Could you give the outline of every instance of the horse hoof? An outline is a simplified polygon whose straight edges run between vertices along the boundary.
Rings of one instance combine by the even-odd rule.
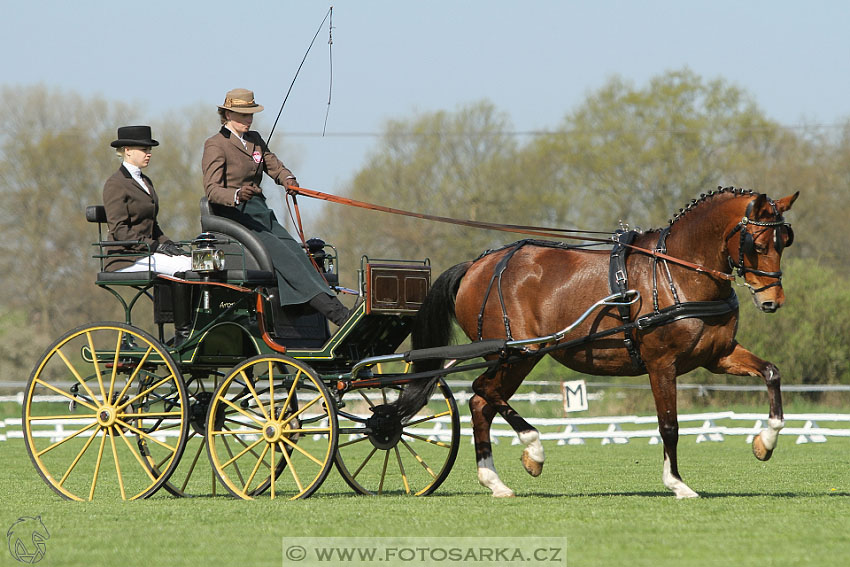
[[[516,496],[514,492],[511,489],[507,488],[506,489],[492,492],[492,497],[497,498],[512,498]]]
[[[752,448],[754,456],[760,461],[766,461],[770,459],[774,450],[766,448],[762,440],[760,435],[756,435],[753,440],[752,444]]]
[[[543,467],[543,463],[536,461],[529,456],[527,452],[523,452],[521,459],[522,464],[526,471],[533,477],[538,477],[542,472]]]

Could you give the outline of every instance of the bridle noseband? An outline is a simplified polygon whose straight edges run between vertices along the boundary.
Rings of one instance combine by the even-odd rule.
[[[756,253],[754,234],[746,229],[749,224],[766,229],[770,228],[774,229],[774,247],[777,252],[781,252],[784,248],[791,245],[794,239],[794,234],[790,224],[785,222],[784,218],[778,210],[774,201],[768,200],[774,212],[775,219],[771,221],[758,221],[750,218],[756,200],[749,202],[744,216],[726,238],[727,243],[736,233],[740,234],[738,263],[734,261],[731,255],[727,258],[732,269],[737,271],[738,276],[743,277],[748,272],[762,277],[775,278],[776,281],[760,288],[753,288],[745,279],[745,285],[755,294],[775,286],[781,286],[782,271],[769,272],[749,267],[744,265],[744,256]]]

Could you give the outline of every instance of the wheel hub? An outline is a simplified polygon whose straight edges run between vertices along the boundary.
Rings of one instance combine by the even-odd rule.
[[[280,441],[283,435],[282,434],[283,429],[278,422],[270,421],[265,424],[263,428],[263,438],[269,443],[276,443]]]
[[[115,424],[117,417],[117,411],[112,405],[104,405],[99,408],[97,414],[97,419],[98,423],[101,427],[106,428],[113,426]]]
[[[189,420],[190,424],[197,433],[204,435],[206,432],[206,420],[208,409],[213,398],[213,394],[209,392],[200,392],[195,394],[190,405],[189,412]]]
[[[379,449],[386,450],[390,449],[396,446],[402,435],[402,425],[396,409],[392,406],[384,404],[376,406],[371,409],[374,415],[366,420],[366,426],[370,431],[368,437],[373,446]]]

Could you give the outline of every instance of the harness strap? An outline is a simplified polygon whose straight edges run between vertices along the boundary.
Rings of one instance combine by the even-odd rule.
[[[501,258],[495,267],[483,299],[478,317],[478,323],[477,327],[478,335],[478,340],[481,341],[483,336],[483,327],[484,311],[495,281],[502,312],[507,340],[513,340],[511,332],[509,318],[506,311],[506,306],[503,295],[502,288],[502,276],[510,260],[519,249],[529,243],[529,240],[522,240],[513,244],[511,249]]]
[[[610,253],[609,274],[609,285],[612,293],[616,293],[625,299],[625,293],[629,289],[626,262],[626,258],[628,251],[627,245],[631,244],[638,235],[637,231],[616,231],[614,238],[615,244]],[[631,305],[622,305],[617,308],[624,323],[624,342],[635,369],[641,370],[645,369],[645,364],[641,357],[635,341],[634,327],[630,326],[631,320]]]

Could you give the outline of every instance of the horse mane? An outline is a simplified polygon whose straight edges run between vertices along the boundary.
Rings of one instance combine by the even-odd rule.
[[[703,203],[712,199],[720,195],[730,194],[735,196],[750,195],[758,194],[753,190],[731,187],[722,187],[718,186],[716,190],[709,191],[708,193],[702,193],[698,199],[693,199],[684,207],[679,210],[667,223],[671,226]]]

